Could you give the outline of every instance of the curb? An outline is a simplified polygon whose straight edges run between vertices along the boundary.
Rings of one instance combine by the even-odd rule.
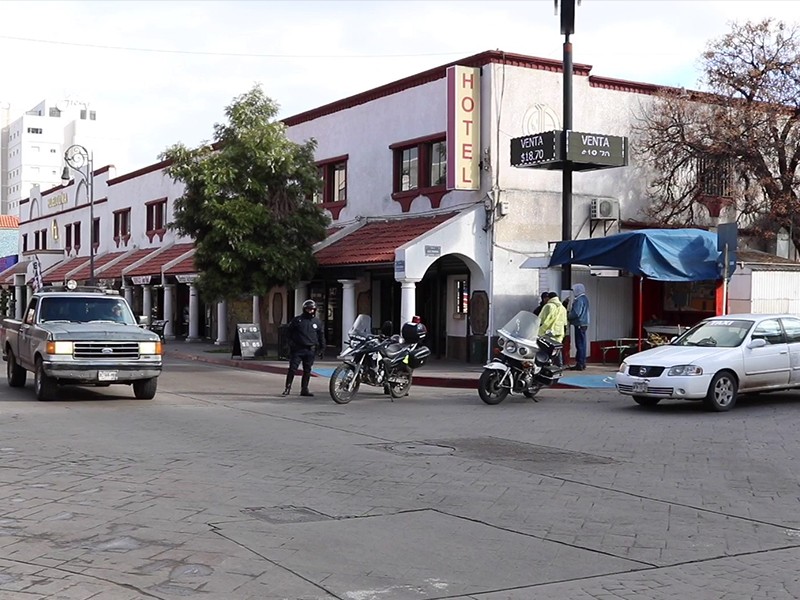
[[[283,375],[286,373],[286,367],[242,360],[216,357],[209,357],[172,350],[164,354],[178,359],[193,362],[197,362],[247,370]],[[426,387],[436,387],[466,389],[478,389],[478,378],[459,378],[442,376],[420,375],[414,375],[414,385]],[[577,385],[559,382],[548,389],[593,389]],[[318,373],[312,372],[312,377],[326,377]]]

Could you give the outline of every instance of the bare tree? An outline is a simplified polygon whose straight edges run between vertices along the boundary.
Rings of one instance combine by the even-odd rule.
[[[658,93],[653,103],[641,113],[634,128],[634,143],[644,163],[654,170],[648,216],[660,223],[687,226],[705,222],[708,214],[728,205],[742,226],[750,227],[760,238],[772,238],[781,227],[791,231],[795,247],[800,247],[800,219],[797,190],[800,153],[800,40],[797,28],[771,19],[757,23],[733,24],[729,33],[711,42],[702,57],[705,92],[665,89]]]

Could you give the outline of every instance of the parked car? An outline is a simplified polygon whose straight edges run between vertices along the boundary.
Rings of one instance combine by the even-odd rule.
[[[786,390],[800,387],[800,317],[787,314],[768,315],[760,314],[734,314],[714,317],[704,320],[668,344],[628,356],[621,365],[615,377],[616,388],[622,394],[631,396],[639,405],[654,406],[664,399],[676,399],[702,401],[713,411],[727,411],[735,405],[738,394]]]

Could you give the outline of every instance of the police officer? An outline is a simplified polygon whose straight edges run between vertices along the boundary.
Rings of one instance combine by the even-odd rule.
[[[325,348],[324,328],[320,319],[316,317],[316,302],[310,299],[303,302],[303,312],[292,319],[288,326],[288,339],[290,350],[290,361],[285,383],[285,388],[282,395],[287,397],[291,391],[291,387],[295,372],[302,361],[303,367],[303,373],[301,383],[301,396],[313,396],[308,387],[311,375],[311,371],[317,352],[321,356]]]

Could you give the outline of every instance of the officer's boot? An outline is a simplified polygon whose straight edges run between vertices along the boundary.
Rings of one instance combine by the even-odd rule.
[[[314,396],[314,394],[309,391],[308,386],[310,379],[311,374],[304,372],[302,376],[301,383],[301,389],[300,396]]]
[[[284,391],[282,392],[282,396],[288,396],[291,391],[291,387],[294,376],[294,373],[291,371],[289,371],[286,376],[285,387]]]

